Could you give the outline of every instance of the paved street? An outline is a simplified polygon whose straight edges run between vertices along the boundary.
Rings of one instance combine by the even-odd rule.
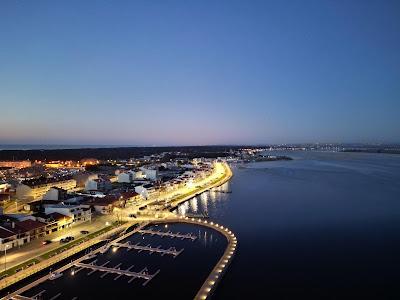
[[[85,236],[79,232],[85,230],[89,231],[90,233],[101,229],[101,228],[106,226],[106,222],[112,223],[110,222],[116,221],[116,217],[112,215],[105,215],[101,216],[96,216],[91,222],[89,221],[81,223],[64,230],[56,232],[41,238],[33,241],[19,248],[12,249],[7,252],[7,269],[17,265],[23,262],[41,255],[60,246],[59,240],[67,236],[72,236],[76,239]],[[5,257],[3,252],[0,259],[1,264],[0,271],[4,271],[5,267]],[[42,245],[42,241],[51,239],[52,243],[47,245]]]

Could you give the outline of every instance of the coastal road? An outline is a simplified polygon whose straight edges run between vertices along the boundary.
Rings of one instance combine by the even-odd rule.
[[[106,223],[116,221],[116,217],[112,215],[103,215],[101,216],[97,216],[91,221],[84,222],[63,230],[55,232],[35,240],[18,248],[14,248],[8,251],[7,252],[7,269],[11,268],[24,262],[42,255],[47,252],[57,248],[61,246],[59,240],[67,236],[72,236],[76,239],[85,236],[79,232],[86,229],[89,233],[94,232],[106,226]],[[0,272],[5,271],[5,257],[3,251],[0,260]],[[50,240],[53,242],[47,245],[42,245],[43,240]]]

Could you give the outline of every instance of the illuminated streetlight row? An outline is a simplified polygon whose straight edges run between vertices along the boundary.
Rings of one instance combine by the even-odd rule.
[[[210,296],[211,292],[220,278],[223,272],[233,258],[236,250],[237,244],[237,240],[235,236],[232,231],[225,227],[216,223],[205,220],[186,217],[181,215],[179,218],[185,222],[186,221],[204,226],[203,224],[216,230],[225,235],[228,241],[228,245],[223,255],[216,266],[214,268],[200,290],[195,299],[206,299]]]

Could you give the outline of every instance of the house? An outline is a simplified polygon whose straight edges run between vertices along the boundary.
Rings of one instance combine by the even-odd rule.
[[[142,168],[139,169],[141,170],[143,174],[146,179],[153,180],[153,181],[157,179],[157,170],[153,169],[150,169],[142,167]]]
[[[135,178],[135,172],[129,171],[125,172],[122,172],[118,174],[118,183],[131,183]]]
[[[103,178],[97,178],[99,179],[94,179],[88,180],[86,184],[85,185],[85,190],[88,191],[107,191],[111,189],[112,187],[111,181],[109,179]]]
[[[58,178],[42,178],[30,180],[25,180],[21,184],[17,186],[16,194],[17,198],[21,201],[31,201],[38,200],[42,199],[45,194],[51,189],[49,188],[56,187],[61,188],[65,190],[69,190],[76,187],[76,181],[70,177],[62,177]]]
[[[18,221],[15,225],[15,229],[20,233],[18,234],[25,234],[28,238],[27,242],[29,242],[33,240],[43,236],[46,235],[46,224],[39,221],[29,219],[19,222]]]
[[[149,198],[150,195],[151,197],[152,192],[153,194],[155,190],[153,185],[151,184],[143,184],[145,185],[136,186],[135,188],[135,192],[142,196],[145,199]]]
[[[98,175],[93,173],[85,172],[80,172],[73,175],[73,177],[77,183],[77,187],[81,187],[79,188],[85,187],[86,183],[90,180],[98,179]]]
[[[134,191],[125,191],[127,192],[123,192],[120,194],[120,198],[124,203],[123,207],[125,207],[133,204],[141,200],[141,198],[140,194]]]
[[[46,233],[49,234],[53,232],[61,230],[68,227],[72,224],[73,220],[73,218],[56,212],[54,212],[49,214],[41,213],[37,213],[33,215],[36,217],[36,220],[46,224]]]
[[[122,203],[122,202],[118,196],[114,195],[107,195],[106,197],[102,198],[93,198],[87,202],[85,203],[91,205],[94,209],[95,211],[101,214],[110,214],[112,213],[114,208],[117,207],[121,207]]]
[[[46,205],[44,206],[44,210],[45,214],[48,214],[56,212],[66,216],[68,216],[72,218],[72,222],[75,223],[83,222],[91,220],[91,212],[90,208],[86,205],[72,205],[57,204],[53,205]]]
[[[53,187],[49,189],[43,197],[43,200],[63,200],[67,199],[67,191],[61,188],[55,187]]]
[[[5,182],[0,182],[0,193],[3,193],[7,191],[11,186],[11,185]]]
[[[4,251],[6,248],[7,250],[20,245],[24,243],[19,240],[18,233],[10,229],[0,226],[0,251]]]

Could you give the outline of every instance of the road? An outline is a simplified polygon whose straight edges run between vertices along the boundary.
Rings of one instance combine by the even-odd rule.
[[[112,223],[110,222],[116,221],[116,217],[112,215],[104,215],[93,218],[93,220],[74,225],[70,228],[52,233],[41,238],[35,240],[18,248],[14,248],[8,251],[7,252],[7,269],[11,268],[24,262],[31,259],[36,258],[51,250],[55,249],[60,246],[59,240],[67,236],[72,236],[76,239],[85,236],[79,232],[85,230],[92,232],[99,230],[104,227],[105,227],[107,222]],[[5,257],[3,252],[0,261],[0,272],[5,271]],[[50,240],[53,242],[47,245],[42,245],[43,240]]]

